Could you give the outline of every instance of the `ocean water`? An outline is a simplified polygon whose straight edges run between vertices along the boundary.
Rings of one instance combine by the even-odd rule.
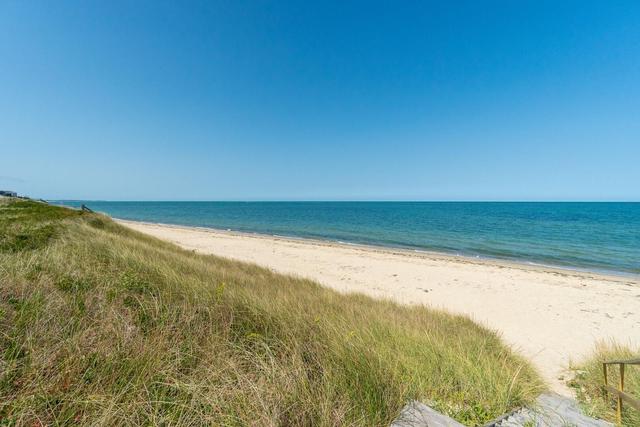
[[[59,203],[76,207],[83,203],[93,209],[117,218],[171,224],[194,226],[304,238],[324,239],[349,243],[377,245],[448,253],[474,257],[495,258],[601,272],[640,275],[640,203],[439,202],[148,202],[56,201]]]

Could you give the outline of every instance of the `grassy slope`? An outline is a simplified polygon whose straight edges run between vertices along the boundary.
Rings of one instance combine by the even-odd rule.
[[[589,359],[576,368],[576,377],[571,384],[575,389],[578,399],[583,405],[587,413],[615,422],[615,401],[612,395],[606,402],[603,398],[602,387],[604,383],[602,362],[613,360],[624,360],[640,358],[640,348],[634,352],[626,347],[611,343],[601,343]],[[626,366],[625,371],[625,391],[640,400],[640,366]],[[640,412],[623,403],[623,426],[640,426]],[[613,386],[618,386],[619,376],[619,370],[618,365],[613,365],[608,368],[608,381]]]
[[[197,254],[123,228],[105,217],[27,201],[0,202],[0,418],[6,424],[58,423],[113,424],[318,425],[387,425],[409,399],[419,398],[466,424],[478,424],[533,399],[542,388],[539,378],[528,363],[508,349],[495,334],[465,318],[423,308],[402,306],[357,295],[342,295],[305,280],[279,275],[255,266]]]

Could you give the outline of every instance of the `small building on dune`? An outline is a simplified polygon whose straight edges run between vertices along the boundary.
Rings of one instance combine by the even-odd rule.
[[[10,191],[4,190],[0,190],[0,196],[9,197],[17,197],[17,192]]]

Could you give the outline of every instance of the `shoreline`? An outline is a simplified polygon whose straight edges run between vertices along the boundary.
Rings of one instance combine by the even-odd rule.
[[[185,249],[262,266],[276,272],[309,279],[342,293],[358,293],[407,305],[422,305],[465,316],[498,333],[506,343],[533,363],[552,390],[567,396],[573,394],[566,384],[571,375],[570,366],[590,355],[598,342],[611,340],[634,347],[640,347],[640,279],[572,271],[503,261],[497,261],[414,251],[265,235],[213,229],[122,220],[115,221],[129,228],[173,243]]]
[[[272,239],[283,241],[302,242],[320,246],[353,248],[376,252],[393,254],[405,256],[426,257],[430,259],[456,260],[481,265],[494,265],[512,268],[528,269],[554,273],[570,276],[577,276],[589,278],[599,278],[611,281],[634,282],[640,286],[640,275],[629,272],[591,269],[587,268],[546,264],[532,261],[483,256],[475,256],[464,254],[456,254],[435,250],[367,243],[352,242],[329,239],[280,235],[249,231],[234,230],[203,226],[187,225],[125,219],[113,217],[116,222],[127,224],[141,224],[153,226],[209,232],[241,237]]]

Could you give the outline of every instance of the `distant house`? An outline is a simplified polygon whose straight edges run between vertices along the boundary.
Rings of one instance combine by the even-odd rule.
[[[12,191],[10,191],[0,190],[0,196],[11,197],[17,197],[17,193]]]

